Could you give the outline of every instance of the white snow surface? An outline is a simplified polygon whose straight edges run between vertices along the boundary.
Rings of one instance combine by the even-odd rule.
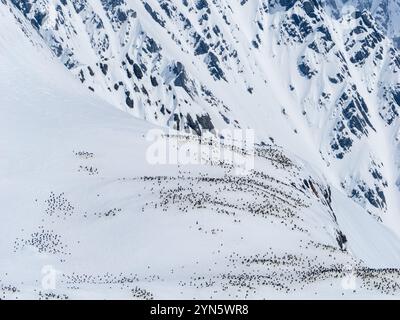
[[[148,131],[157,128],[169,133],[163,138],[168,142],[176,132],[165,127],[166,123],[143,120],[115,107],[114,96],[99,94],[104,79],[99,80],[94,94],[81,84],[48,49],[48,42],[5,1],[0,7],[0,203],[1,212],[0,237],[0,298],[11,299],[69,299],[108,298],[138,299],[283,298],[398,298],[400,282],[400,220],[398,201],[396,156],[395,128],[385,125],[374,108],[370,112],[376,131],[370,130],[368,137],[357,140],[345,161],[321,157],[319,145],[324,156],[329,157],[324,139],[332,133],[325,128],[329,112],[320,113],[306,103],[308,121],[301,120],[301,109],[296,109],[298,100],[310,101],[321,93],[321,88],[302,79],[295,71],[298,63],[291,58],[305,51],[305,46],[274,52],[277,47],[264,45],[269,58],[255,52],[244,73],[258,94],[243,97],[243,91],[231,90],[244,84],[235,72],[227,73],[228,82],[209,82],[209,87],[232,106],[232,113],[247,127],[256,128],[258,141],[270,142],[268,137],[278,137],[279,146],[273,143],[260,148],[251,175],[237,177],[230,167],[208,161],[208,165],[150,165],[146,157],[150,142],[145,138]],[[353,184],[365,178],[373,163],[385,162],[384,176],[389,186],[385,192],[389,209],[378,217],[368,213],[364,205],[350,199],[344,181]],[[207,82],[203,68],[188,60],[190,55],[179,54],[169,41],[162,43],[171,56],[179,56],[195,79]],[[351,66],[352,79],[370,104],[376,105],[375,95],[367,92],[363,73]],[[56,286],[51,290],[42,285],[48,266],[56,271]],[[190,132],[178,142],[196,146],[200,143],[199,137]],[[238,38],[243,44],[245,36],[252,37],[252,27],[242,23]],[[251,13],[256,2],[249,1],[246,12],[233,9],[235,20]],[[142,19],[140,26],[157,34],[153,20]],[[297,91],[291,97],[283,90],[294,82]],[[279,22],[283,15],[270,13],[265,19]],[[326,63],[321,73],[329,74],[335,62]],[[397,83],[398,75],[384,74],[389,83]],[[194,108],[212,113],[201,100]],[[390,58],[387,43],[384,63],[388,67]],[[263,88],[262,74],[268,78],[269,88]],[[341,39],[347,31],[342,29],[333,36]],[[277,36],[268,28],[264,39]],[[190,98],[179,88],[174,88],[181,97]],[[338,21],[326,22],[331,28],[338,27]],[[341,94],[341,88],[330,91],[331,96]],[[250,77],[252,68],[263,71]],[[293,129],[304,131],[298,138]],[[340,234],[347,238],[341,246]],[[275,76],[281,73],[288,74],[287,78]],[[238,2],[232,2],[231,7],[239,6]],[[349,278],[354,286],[347,287]]]

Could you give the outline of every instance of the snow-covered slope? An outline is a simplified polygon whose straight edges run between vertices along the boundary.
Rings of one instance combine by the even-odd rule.
[[[255,130],[259,142],[272,142],[284,147],[319,168],[334,186],[343,190],[368,212],[400,234],[399,159],[398,149],[400,90],[399,79],[400,57],[391,40],[387,39],[368,11],[347,11],[336,21],[318,0],[285,1],[281,0],[255,1],[196,0],[188,1],[155,0],[143,1],[93,1],[3,0],[19,21],[31,24],[43,39],[46,45],[86,88],[114,106],[153,123],[198,134],[224,128],[250,128]]]
[[[190,1],[152,1],[148,4],[136,1],[103,1],[101,6],[89,7],[89,1],[36,1],[32,8],[29,1],[19,2],[19,11],[10,1],[0,0],[0,150],[0,197],[2,221],[0,228],[0,298],[234,298],[319,297],[379,297],[399,294],[399,270],[400,264],[400,241],[397,235],[367,212],[363,206],[386,222],[395,232],[399,230],[396,148],[397,117],[398,53],[374,26],[366,12],[344,17],[340,22],[330,19],[315,2],[299,1],[285,7],[258,2]],[[145,135],[158,124],[180,129],[194,129],[182,136],[163,127],[165,141],[194,147],[209,142],[205,132],[226,126],[256,129],[255,169],[248,176],[237,176],[231,165],[212,161],[205,154],[206,166],[151,165],[146,157],[150,144]],[[53,268],[57,270],[55,290],[47,290],[41,284]],[[115,108],[125,109],[153,124],[128,115]],[[209,141],[215,148],[236,149]],[[111,43],[104,52],[100,43]]]
[[[400,43],[400,0],[323,0],[322,2],[333,15],[338,18],[344,13],[352,10],[356,8],[361,11],[365,9],[371,12],[381,28],[395,43],[399,49]]]

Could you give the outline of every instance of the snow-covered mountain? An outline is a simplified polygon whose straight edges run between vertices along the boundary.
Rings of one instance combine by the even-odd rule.
[[[398,0],[323,0],[322,3],[326,6],[327,10],[337,18],[340,18],[343,14],[356,8],[361,11],[364,10],[368,10],[373,16],[378,23],[379,27],[392,39],[399,49],[400,43],[400,1]]]
[[[317,0],[182,0],[130,0],[0,0],[0,78],[1,133],[0,146],[6,157],[1,160],[1,200],[5,224],[1,226],[0,252],[2,258],[0,283],[3,297],[137,297],[141,298],[200,297],[308,297],[316,290],[324,296],[398,294],[399,272],[400,262],[400,186],[399,162],[400,56],[391,39],[368,11],[343,11],[335,17],[331,8]],[[256,167],[248,177],[233,176],[231,166],[207,160],[206,166],[151,166],[144,157],[150,144],[145,138],[148,129],[169,127],[188,135],[177,142],[197,146],[215,135],[222,140],[218,128],[254,129],[256,136]],[[37,289],[42,265],[53,265],[60,273],[61,283],[56,291],[46,292]],[[340,280],[348,275],[349,267],[359,285],[356,291],[346,291]],[[164,135],[167,142],[175,137]],[[33,269],[23,270],[28,263]]]
[[[224,127],[255,129],[259,140],[265,142],[272,141],[311,161],[323,170],[335,186],[339,187],[376,217],[383,220],[400,234],[398,171],[398,119],[400,99],[399,71],[400,63],[399,53],[385,36],[368,11],[347,13],[335,21],[317,0],[281,1],[155,1],[49,1],[12,0],[7,4],[18,19],[30,22],[44,40],[47,46],[82,83],[99,97],[123,110],[153,123],[198,134]]]

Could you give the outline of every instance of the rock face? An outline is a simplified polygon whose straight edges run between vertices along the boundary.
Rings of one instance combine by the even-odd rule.
[[[391,38],[392,38],[398,49],[400,46],[400,27],[398,22],[400,18],[400,0],[323,0],[322,2],[330,13],[337,18],[341,17],[343,13],[352,8],[356,8],[360,11],[367,10],[371,13],[377,22],[381,30],[382,30]]]
[[[289,0],[259,0],[255,1],[199,0],[186,1],[156,0],[141,1],[103,0],[95,3],[87,0],[3,0],[18,20],[30,23],[45,42],[47,46],[81,83],[99,97],[135,116],[145,119],[153,123],[200,135],[213,134],[220,128],[254,128],[259,142],[273,141],[306,159],[325,172],[331,183],[341,189],[379,220],[397,221],[392,227],[400,232],[398,140],[400,101],[400,55],[392,41],[397,42],[399,1]]]

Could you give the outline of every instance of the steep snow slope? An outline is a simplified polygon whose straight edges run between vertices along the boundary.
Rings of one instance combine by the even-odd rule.
[[[400,55],[378,26],[368,11],[347,12],[337,20],[332,18],[318,0],[285,1],[281,0],[255,1],[198,0],[184,1],[158,0],[141,1],[125,0],[112,1],[62,0],[4,0],[2,5],[9,6],[19,21],[31,23],[45,41],[48,47],[81,82],[87,88],[106,101],[134,115],[160,125],[200,134],[225,127],[254,129],[259,142],[273,142],[279,144],[320,169],[333,185],[339,188],[376,218],[400,234],[399,159],[398,148],[400,93],[399,77]],[[370,8],[378,6],[375,0]]]
[[[153,126],[114,109],[80,86],[55,58],[50,56],[43,43],[28,24],[22,23],[23,31],[18,29],[15,18],[6,6],[0,6],[0,149],[2,154],[0,165],[0,197],[2,221],[0,225],[0,298],[140,298],[231,298],[322,297],[381,297],[398,295],[400,283],[398,269],[382,269],[400,267],[400,240],[334,187],[330,187],[324,178],[308,164],[274,145],[257,145],[255,151],[255,169],[245,176],[235,175],[234,167],[225,162],[216,162],[202,153],[207,165],[150,165],[147,156],[151,142],[144,138]],[[238,153],[242,151],[205,138],[168,132],[163,137],[167,143],[175,143],[191,148],[204,144]],[[54,269],[56,278],[55,288],[45,287]]]
[[[366,9],[371,12],[381,28],[395,43],[399,49],[400,43],[400,0],[324,0],[322,1],[328,10],[337,18],[347,11],[355,9],[362,10]]]

